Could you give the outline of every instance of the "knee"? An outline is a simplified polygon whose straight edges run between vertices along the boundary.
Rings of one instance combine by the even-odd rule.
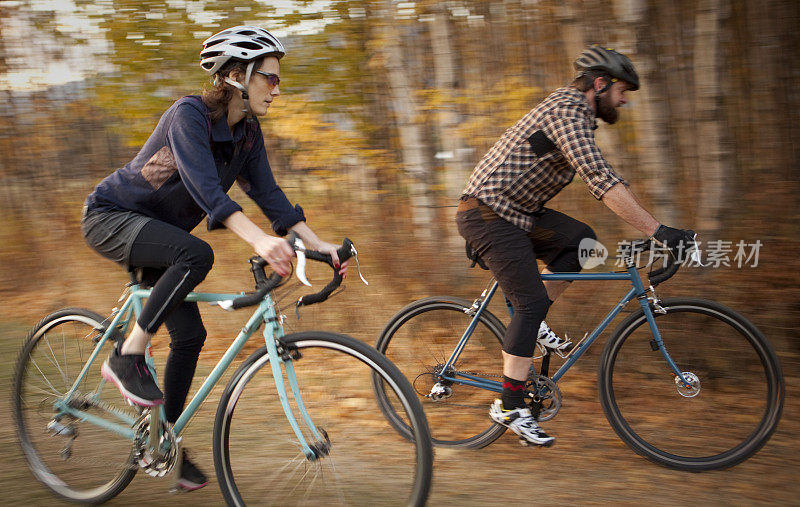
[[[200,271],[205,275],[211,270],[214,262],[214,253],[210,245],[204,241],[197,238],[192,237],[192,240],[182,249],[180,262],[181,260],[192,269]]]
[[[210,245],[204,241],[198,239],[197,244],[194,249],[195,251],[194,255],[196,266],[210,270],[214,262],[214,252]]]
[[[515,314],[519,314],[519,317],[530,322],[536,322],[538,327],[538,322],[544,319],[552,303],[552,302],[546,294],[543,297],[536,301],[523,303],[513,304]]]
[[[577,246],[582,240],[587,239],[596,240],[597,238],[596,234],[592,228],[586,224],[582,224],[583,226],[576,236],[573,241]]]

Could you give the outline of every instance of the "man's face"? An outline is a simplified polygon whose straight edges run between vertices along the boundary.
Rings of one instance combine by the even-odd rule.
[[[617,122],[619,118],[619,113],[617,108],[625,104],[627,100],[624,94],[629,89],[629,84],[623,81],[617,81],[605,92],[600,95],[600,101],[598,107],[597,116],[608,124],[613,124]]]

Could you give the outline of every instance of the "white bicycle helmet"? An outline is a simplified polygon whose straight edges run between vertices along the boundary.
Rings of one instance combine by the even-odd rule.
[[[221,76],[225,82],[235,87],[241,91],[245,106],[244,112],[250,117],[251,113],[249,105],[248,86],[256,59],[268,56],[274,56],[279,59],[285,55],[285,50],[281,42],[266,30],[262,28],[242,25],[230,28],[211,36],[203,42],[203,48],[200,54],[202,68],[210,75],[215,76],[226,63],[232,60],[236,61],[249,62],[247,66],[244,85],[226,76]]]
[[[226,63],[230,60],[249,61],[268,55],[275,56],[279,59],[285,55],[285,49],[279,40],[265,29],[251,26],[237,26],[222,31],[210,37],[203,42],[203,49],[200,54],[202,67],[210,75],[214,75]]]

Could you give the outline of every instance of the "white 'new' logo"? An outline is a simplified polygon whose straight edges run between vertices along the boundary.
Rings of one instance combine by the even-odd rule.
[[[608,250],[603,244],[596,240],[591,238],[584,238],[580,241],[578,250],[580,266],[584,269],[590,269],[602,265],[608,257]]]

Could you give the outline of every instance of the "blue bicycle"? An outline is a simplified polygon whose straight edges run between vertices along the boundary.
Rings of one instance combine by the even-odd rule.
[[[185,300],[211,303],[230,310],[252,306],[257,307],[173,426],[165,421],[162,408],[144,409],[125,405],[116,387],[105,382],[100,373],[100,364],[116,341],[123,338],[151,291],[134,280],[122,296],[123,305],[106,318],[86,309],[67,308],[49,315],[33,328],[22,346],[14,377],[13,411],[20,444],[33,475],[60,498],[81,503],[102,503],[122,492],[139,469],[152,476],[179,476],[181,434],[249,338],[261,327],[265,344],[249,356],[231,377],[221,396],[213,426],[213,455],[219,485],[228,504],[324,504],[423,505],[430,489],[433,454],[425,414],[404,375],[373,347],[345,335],[316,331],[283,335],[283,317],[270,294],[283,280],[276,273],[267,279],[264,260],[256,256],[250,260],[257,290],[252,294],[190,293]],[[408,430],[405,440],[375,410],[370,378],[380,377]],[[340,284],[343,278],[334,268],[334,279],[319,293],[301,297],[296,307],[324,301]],[[333,266],[330,256],[298,247],[298,279],[306,280],[301,268],[306,257]],[[356,253],[348,239],[338,253],[342,262]],[[155,377],[154,364],[148,348],[147,363]]]
[[[554,418],[563,404],[558,382],[630,301],[637,301],[637,308],[614,329],[601,355],[598,371],[599,397],[607,419],[620,438],[636,452],[657,463],[672,468],[697,471],[730,467],[748,458],[766,443],[778,424],[783,405],[785,386],[777,356],[761,332],[747,318],[716,302],[691,298],[658,299],[654,287],[672,277],[681,265],[668,258],[660,268],[649,272],[649,287],[645,286],[635,261],[649,245],[641,241],[624,257],[624,272],[542,274],[543,280],[598,281],[626,281],[632,286],[592,332],[577,343],[554,373],[550,373],[551,352],[543,350],[538,370],[532,365],[526,386],[527,402],[539,422]],[[502,390],[501,346],[505,325],[487,309],[499,286],[493,280],[475,301],[449,296],[420,299],[400,310],[383,329],[376,346],[409,378],[425,408],[435,445],[480,448],[496,440],[507,428],[489,420],[488,407]],[[380,378],[373,381],[382,411],[400,433],[410,437],[409,430]]]

